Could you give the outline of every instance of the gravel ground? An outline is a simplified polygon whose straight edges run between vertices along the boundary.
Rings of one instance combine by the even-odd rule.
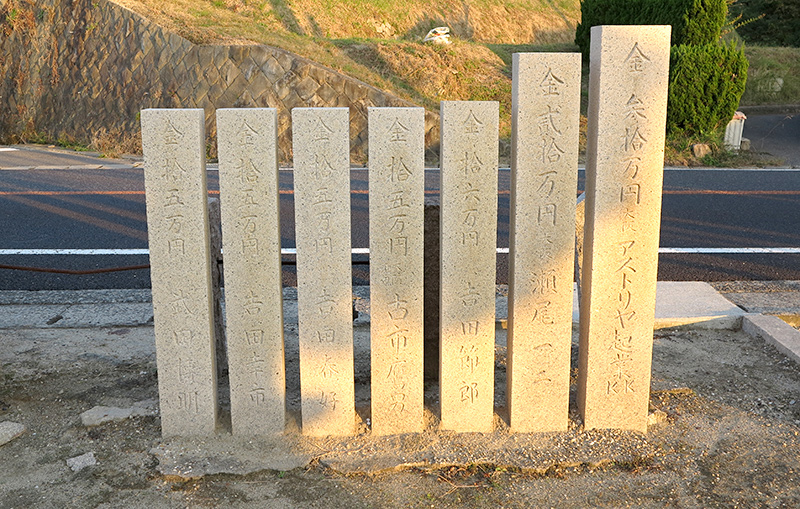
[[[584,430],[573,406],[570,428],[565,434],[513,435],[503,421],[503,390],[498,390],[497,430],[490,434],[451,434],[436,431],[436,386],[427,386],[428,430],[421,435],[373,438],[363,424],[357,437],[311,440],[297,434],[297,413],[292,413],[281,445],[308,460],[293,468],[265,468],[241,475],[218,473],[195,478],[169,473],[162,450],[181,450],[205,461],[219,450],[234,458],[265,456],[273,445],[266,441],[238,441],[224,433],[210,441],[161,441],[158,417],[145,415],[90,427],[82,425],[79,414],[97,405],[125,407],[157,396],[152,329],[0,330],[5,348],[0,351],[0,421],[23,423],[29,431],[0,448],[0,507],[324,507],[328,508],[441,507],[797,507],[800,503],[800,369],[773,348],[738,331],[662,330],[655,334],[651,399],[653,424],[647,434]],[[357,342],[356,367],[360,416],[369,416],[365,400],[368,366]],[[92,452],[97,463],[75,473],[66,460]],[[504,380],[504,349],[497,347],[496,380]],[[289,402],[297,389],[290,377]]]

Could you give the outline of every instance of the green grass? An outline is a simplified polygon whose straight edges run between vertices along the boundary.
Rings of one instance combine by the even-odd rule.
[[[800,104],[800,48],[778,47],[746,46],[745,52],[750,64],[747,83],[741,104],[750,106],[757,105],[790,104]]]

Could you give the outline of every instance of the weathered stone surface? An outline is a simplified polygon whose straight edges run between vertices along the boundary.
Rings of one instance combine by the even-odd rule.
[[[125,420],[132,417],[143,416],[153,416],[158,414],[157,406],[158,402],[155,400],[147,400],[135,403],[132,407],[125,408],[102,406],[96,406],[80,414],[81,422],[83,425],[88,427],[97,426],[109,422]]]
[[[578,405],[586,428],[613,428],[646,431],[647,425],[658,254],[670,36],[670,26],[603,26],[592,28],[586,185],[586,224],[580,310],[580,334],[578,388]]]
[[[297,108],[292,111],[292,131],[294,151],[295,218],[297,246],[297,268],[302,420],[303,433],[311,435],[345,435],[354,433],[355,419],[351,274],[350,182],[349,173],[349,116],[346,108]]]
[[[9,421],[0,422],[0,446],[2,446],[21,436],[27,429],[25,425]]]
[[[568,418],[575,236],[575,193],[577,185],[578,143],[580,109],[581,57],[579,53],[524,53],[513,55],[511,199],[509,241],[508,352],[507,398],[511,428],[519,432],[546,432],[567,430]]]
[[[441,429],[463,432],[490,432],[493,428],[496,233],[497,225],[497,188],[499,107],[497,102],[472,102],[446,101],[441,103],[442,132],[441,183],[441,232],[440,361]]]
[[[66,463],[70,468],[73,472],[78,472],[88,467],[96,465],[97,461],[95,457],[93,452],[89,452],[82,455],[67,459]]]
[[[747,138],[743,137],[741,139],[740,146],[740,150],[743,151],[750,151],[751,149],[751,140]]]
[[[424,429],[423,408],[423,248],[424,206],[424,110],[420,108],[369,108],[369,161],[371,345],[371,420],[373,433],[378,435],[420,432]]]
[[[295,90],[300,97],[305,101],[310,100],[320,87],[319,83],[318,83],[312,78],[307,76],[295,84]]]
[[[285,380],[282,303],[277,146],[277,115],[275,109],[219,109],[217,115],[220,192],[222,218],[227,332],[230,386],[232,430],[235,435],[256,435],[282,432],[285,424]]]
[[[205,159],[204,110],[143,110],[141,117],[145,168],[145,181],[152,288],[162,429],[164,435],[214,434],[217,423],[217,395],[211,281]]]

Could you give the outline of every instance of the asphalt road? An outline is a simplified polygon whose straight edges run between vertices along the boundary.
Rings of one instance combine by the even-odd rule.
[[[147,247],[143,170],[127,161],[99,160],[91,157],[46,153],[23,154],[0,149],[0,180],[0,265],[75,270],[134,267],[148,264]],[[670,170],[665,171],[659,280],[800,280],[800,170]],[[81,275],[0,269],[0,290],[112,288],[149,288],[149,269],[140,269]],[[367,171],[354,169],[351,173],[352,247],[368,247],[368,221]],[[292,171],[280,172],[283,248],[294,247],[294,213]],[[508,247],[509,171],[499,171],[498,248]],[[354,284],[368,284],[369,275],[366,255],[354,255]],[[114,254],[60,255],[45,254],[54,249],[109,249]],[[426,171],[426,194],[438,194],[438,170]],[[506,283],[507,255],[498,253],[497,282]],[[217,171],[208,170],[209,193],[214,194],[218,191]],[[283,283],[295,284],[294,266],[286,264]],[[794,248],[794,253],[764,253],[762,248]],[[746,247],[757,252],[731,252]],[[664,252],[679,247],[683,252]]]
[[[786,167],[800,168],[800,118],[800,114],[795,113],[791,114],[757,115],[749,115],[745,122],[743,129],[743,137],[751,139],[751,150],[770,154],[783,160]]]

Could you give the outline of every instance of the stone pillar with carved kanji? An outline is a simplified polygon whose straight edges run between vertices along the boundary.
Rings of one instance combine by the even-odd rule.
[[[586,428],[610,428],[646,431],[649,396],[660,222],[671,26],[599,26],[592,27],[587,149],[583,278],[581,282],[578,405]]]

